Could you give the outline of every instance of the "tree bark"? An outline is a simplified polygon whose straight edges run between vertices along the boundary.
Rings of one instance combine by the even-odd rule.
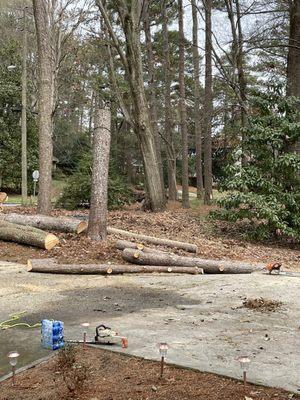
[[[93,141],[93,160],[92,175],[91,196],[91,200],[89,216],[88,235],[92,240],[105,240],[107,236],[107,200],[109,160],[111,133],[111,115],[109,110],[102,109],[95,112],[95,121]]]
[[[137,243],[124,240],[119,240],[115,243],[115,247],[119,250],[123,250],[129,248],[143,251],[144,252],[150,252],[150,253],[154,252],[156,253],[160,251],[156,249],[157,248],[150,248],[145,246],[141,243]],[[161,251],[162,253],[166,253],[162,251]]]
[[[182,204],[183,208],[190,208],[189,197],[189,176],[188,153],[188,142],[187,119],[186,103],[185,84],[184,80],[185,76],[185,41],[183,21],[184,16],[183,7],[183,0],[178,0],[178,12],[179,34],[179,85],[180,97],[179,101],[180,113],[180,122],[182,141]]]
[[[141,48],[140,43],[140,23],[142,7],[142,2],[133,0],[129,6],[123,1],[119,1],[116,5],[122,24],[125,40],[126,54],[124,53],[121,45],[115,33],[104,5],[103,0],[95,0],[98,6],[105,22],[109,34],[118,52],[125,70],[125,74],[128,80],[132,99],[133,113],[133,125],[134,131],[139,140],[143,158],[146,186],[152,211],[160,211],[165,209],[165,196],[164,187],[160,171],[154,132],[150,119],[149,110],[149,105],[147,101],[144,85]]]
[[[198,16],[197,11],[196,0],[192,0],[191,4],[192,4],[193,31],[193,47],[194,87],[194,112],[195,134],[196,156],[196,168],[197,190],[197,198],[199,199],[203,197],[203,190],[204,188],[203,183],[202,160],[202,133],[200,119],[200,95],[201,91],[200,82],[200,60],[198,38]]]
[[[203,1],[205,9],[205,90],[204,113],[204,186],[205,190],[204,199],[204,204],[211,204],[212,196],[212,125],[213,98],[212,89],[212,24],[211,20],[212,0]]]
[[[153,265],[191,267],[197,267],[203,269],[204,273],[212,274],[221,273],[235,274],[248,273],[264,269],[266,265],[260,264],[251,264],[242,262],[238,262],[215,260],[211,260],[189,257],[179,256],[174,254],[162,253],[151,253],[133,249],[124,249],[123,254],[123,259],[134,264],[147,265]]]
[[[107,227],[109,228],[107,230],[109,234],[119,235],[127,237],[135,238],[141,242],[145,242],[174,248],[182,249],[186,251],[196,253],[197,251],[197,246],[193,244],[176,241],[154,237],[149,236],[131,232],[111,227]]]
[[[54,100],[54,82],[52,48],[51,37],[51,20],[49,17],[46,3],[42,0],[33,0],[34,17],[35,21],[38,53],[38,119],[39,141],[39,171],[40,173],[38,199],[38,212],[42,214],[50,214],[51,210],[51,195],[52,173],[53,143],[52,144],[53,126]]]
[[[164,90],[164,110],[165,114],[164,125],[164,133],[166,141],[166,145],[168,165],[168,181],[169,201],[175,201],[178,199],[176,179],[176,156],[174,146],[174,137],[173,126],[171,116],[171,71],[170,58],[169,37],[167,9],[167,0],[163,0],[162,9],[162,18],[163,40],[163,51],[164,81],[165,85]]]
[[[290,0],[289,16],[290,20],[289,47],[288,51],[287,68],[287,96],[294,96],[300,98],[300,32],[300,0]],[[300,140],[292,146],[291,151],[300,154]],[[298,105],[299,120],[300,118],[300,106]]]
[[[24,7],[23,14],[24,23],[23,24],[23,44],[22,67],[22,103],[21,126],[22,148],[22,194],[22,204],[25,205],[27,204],[27,197],[28,193],[27,186],[27,22],[26,7]]]
[[[244,53],[243,49],[244,43],[243,33],[241,19],[242,18],[240,9],[240,5],[239,0],[235,0],[235,5],[236,9],[234,13],[233,4],[233,0],[225,0],[225,3],[229,20],[230,20],[232,37],[232,47],[231,60],[233,71],[237,71],[237,76],[238,88],[237,86],[238,94],[237,99],[240,107],[241,123],[242,128],[246,127],[248,123],[247,95],[246,93],[247,89],[247,84],[245,76],[244,65]],[[243,129],[242,131],[241,140],[243,149],[244,145],[245,139],[245,134]],[[242,165],[245,165],[247,161],[244,155],[244,149],[242,155]]]
[[[8,214],[0,214],[0,221],[5,221],[16,224],[35,227],[43,230],[54,231],[69,233],[74,233],[79,234],[86,230],[87,226],[86,222],[72,218],[58,217],[54,217],[42,215],[27,215],[12,213]]]
[[[163,182],[163,167],[161,151],[161,142],[158,130],[157,102],[156,91],[156,86],[155,69],[153,49],[152,43],[150,22],[149,9],[149,0],[144,0],[144,15],[144,25],[143,23],[144,28],[146,45],[147,55],[148,76],[149,98],[149,107],[150,119],[152,124],[156,145],[157,153],[157,157],[159,165],[161,176]]]
[[[0,221],[0,240],[14,242],[33,246],[48,250],[50,250],[59,243],[59,239],[54,235],[48,233],[36,228],[20,225],[19,225],[4,221]]]
[[[175,273],[191,274],[195,275],[202,272],[196,267],[185,268],[177,267],[153,266],[137,266],[127,265],[99,264],[58,264],[52,259],[33,259],[28,261],[27,271],[30,272],[49,273],[60,274],[89,274],[112,275],[117,274],[140,273]]]

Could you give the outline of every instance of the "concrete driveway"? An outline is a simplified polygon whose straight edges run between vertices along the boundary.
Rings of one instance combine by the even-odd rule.
[[[23,265],[0,262],[0,321],[7,319],[10,314],[22,311],[27,311],[26,317],[21,320],[31,323],[39,322],[43,318],[63,320],[66,327],[65,332],[67,339],[81,339],[80,322],[90,322],[91,327],[89,335],[92,340],[95,325],[105,323],[129,338],[129,348],[125,352],[147,358],[156,359],[158,355],[156,345],[159,341],[167,341],[170,346],[167,361],[185,366],[238,378],[242,375],[236,358],[241,355],[249,355],[252,361],[249,373],[249,381],[269,386],[278,386],[294,392],[300,392],[300,278],[271,276],[264,274],[240,275],[213,275],[186,276],[180,275],[88,276],[51,275],[28,273]],[[8,372],[6,355],[9,350],[18,349],[21,355],[20,366],[48,354],[40,346],[40,334],[39,329],[14,328],[0,331],[0,376]],[[275,312],[262,313],[241,307],[243,299],[258,297],[283,301],[283,307]],[[121,351],[118,346],[110,349]]]

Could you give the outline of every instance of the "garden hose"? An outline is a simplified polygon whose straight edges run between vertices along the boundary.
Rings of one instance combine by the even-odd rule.
[[[10,318],[7,320],[0,322],[0,329],[3,330],[12,329],[10,328],[18,327],[35,328],[41,326],[41,323],[38,323],[31,325],[27,323],[21,322],[13,323],[14,321],[18,321],[21,317],[22,315],[26,314],[26,311],[21,311],[21,312],[9,315]]]

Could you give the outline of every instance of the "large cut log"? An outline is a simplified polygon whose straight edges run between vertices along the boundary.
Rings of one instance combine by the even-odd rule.
[[[152,243],[153,244],[175,248],[182,249],[186,251],[196,253],[197,251],[197,246],[193,244],[165,239],[149,236],[136,233],[119,229],[111,227],[108,227],[108,233],[118,235],[124,236],[137,239],[140,242]]]
[[[257,270],[263,270],[266,266],[263,264],[250,264],[245,262],[210,260],[193,257],[186,257],[160,252],[145,252],[133,249],[123,249],[123,259],[134,264],[145,265],[155,265],[181,267],[195,267],[202,268],[204,272],[213,274],[220,273],[238,274],[243,273],[251,273]]]
[[[44,229],[50,231],[57,231],[69,233],[74,233],[79,234],[87,229],[87,222],[79,220],[73,218],[59,217],[54,217],[36,214],[37,215],[26,215],[14,213],[9,214],[4,214],[0,216],[0,219],[13,223],[23,225],[29,225],[37,228]]]
[[[172,268],[174,267],[156,266],[145,266],[121,265],[99,264],[58,264],[52,259],[49,260],[45,259],[32,259],[28,261],[27,271],[32,272],[49,273],[58,274],[94,274],[109,275],[118,274],[141,273],[178,273],[191,274],[195,275],[203,272],[196,267],[180,268],[181,267]]]
[[[54,235],[33,227],[29,227],[15,224],[2,220],[0,223],[0,240],[14,242],[33,246],[48,250],[50,250],[59,243],[59,239]]]
[[[124,240],[118,240],[117,242],[116,240],[115,247],[119,250],[123,250],[127,248],[129,248],[143,251],[144,252],[158,252],[165,253],[165,252],[152,248],[147,247],[145,246],[141,243],[137,243]]]

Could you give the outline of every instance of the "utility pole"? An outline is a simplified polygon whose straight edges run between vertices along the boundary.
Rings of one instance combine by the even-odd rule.
[[[22,194],[22,205],[27,205],[27,197],[28,193],[27,188],[27,111],[27,50],[27,28],[26,13],[27,7],[24,7],[23,12],[23,46],[22,69],[22,102],[21,123],[21,127],[22,159],[21,165],[22,169],[22,182],[21,186]]]

